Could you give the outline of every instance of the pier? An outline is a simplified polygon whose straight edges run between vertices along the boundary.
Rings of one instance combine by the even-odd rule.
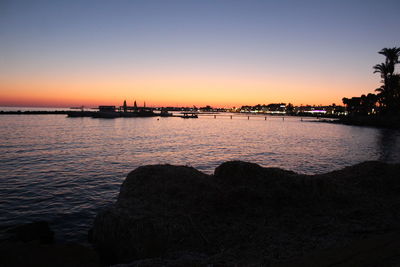
[[[165,117],[194,118],[200,118],[227,119],[233,120],[236,119],[244,119],[246,120],[261,119],[266,121],[271,120],[280,120],[284,122],[286,117],[298,117],[299,121],[311,122],[309,121],[328,122],[333,122],[338,120],[338,118],[328,118],[321,116],[307,116],[285,115],[250,114],[248,113],[233,113],[221,112],[217,113],[209,112],[190,112],[186,111],[173,113],[162,109],[159,112],[153,108],[124,107],[102,106],[96,110],[92,108],[87,110],[56,110],[52,111],[34,110],[0,111],[0,115],[66,115],[69,117],[80,117],[103,118],[126,118],[149,117]]]

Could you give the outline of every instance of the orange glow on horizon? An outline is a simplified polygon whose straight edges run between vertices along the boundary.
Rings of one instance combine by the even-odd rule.
[[[184,75],[142,75],[138,77],[122,76],[110,78],[105,76],[79,77],[57,77],[50,79],[46,77],[28,77],[24,79],[9,78],[0,80],[0,106],[38,106],[61,107],[81,106],[94,107],[101,105],[122,105],[123,100],[127,100],[128,105],[132,105],[135,99],[141,106],[145,100],[147,106],[201,106],[210,105],[216,107],[239,107],[243,105],[250,105],[276,103],[291,103],[295,105],[305,104],[318,105],[342,104],[341,98],[354,95],[354,91],[362,93],[373,92],[373,88],[377,87],[375,83],[370,81],[358,84],[354,83],[333,81],[326,82],[323,78],[319,79],[312,79],[305,76],[292,77],[291,81],[279,76],[269,77],[265,76],[235,75],[202,75],[186,74]]]

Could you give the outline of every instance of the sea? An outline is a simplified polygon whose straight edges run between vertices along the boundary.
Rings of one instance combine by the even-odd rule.
[[[196,119],[184,119],[177,117],[124,118],[109,119],[89,118],[69,118],[65,115],[0,115],[0,227],[6,227],[39,220],[47,220],[54,231],[57,242],[86,242],[88,232],[97,212],[116,201],[120,187],[127,174],[139,166],[153,164],[169,164],[190,166],[211,175],[215,168],[225,161],[239,160],[257,163],[265,167],[277,167],[305,174],[318,174],[332,171],[365,161],[375,160],[400,163],[400,131],[395,130],[353,126],[322,122],[314,118],[308,118],[220,113],[201,116]],[[0,110],[39,110],[30,108],[0,108]],[[42,110],[57,110],[47,108]]]

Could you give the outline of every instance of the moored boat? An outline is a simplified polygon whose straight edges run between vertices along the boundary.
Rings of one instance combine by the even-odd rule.
[[[198,118],[198,115],[194,113],[184,113],[182,114],[184,115],[179,117],[186,119],[191,118]]]

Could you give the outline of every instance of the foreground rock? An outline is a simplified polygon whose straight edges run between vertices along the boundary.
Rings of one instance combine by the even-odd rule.
[[[77,244],[54,244],[54,233],[50,228],[48,223],[44,221],[39,221],[21,225],[4,227],[0,230],[0,266],[15,267],[35,267],[52,266],[63,267],[76,266],[89,267],[100,266],[100,262],[97,254],[92,248]]]
[[[316,250],[345,246],[359,240],[396,231],[400,221],[400,164],[387,164],[376,162],[366,162],[337,171],[321,175],[309,176],[273,168],[263,168],[258,165],[244,162],[227,162],[217,168],[214,175],[206,175],[190,167],[165,165],[143,166],[131,172],[123,183],[117,202],[112,206],[97,215],[91,233],[91,239],[106,263],[127,263],[131,262],[130,266],[178,265],[235,264],[242,265],[277,264],[303,257]]]
[[[9,243],[16,242],[34,242],[42,244],[50,244],[54,242],[54,232],[50,229],[49,224],[45,221],[37,221],[35,222],[29,223],[12,227],[8,227],[4,230],[0,232],[1,233],[1,237],[0,241]]]
[[[48,245],[29,242],[27,243],[16,243],[0,244],[0,266],[11,267],[41,267],[45,266],[66,267],[94,267],[101,266],[97,253],[91,248],[78,244],[56,244]]]

